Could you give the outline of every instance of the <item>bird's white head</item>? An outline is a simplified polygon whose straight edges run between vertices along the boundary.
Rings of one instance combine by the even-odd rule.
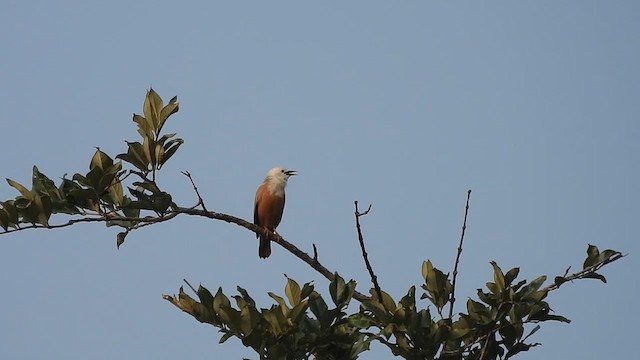
[[[271,182],[275,185],[279,185],[283,187],[285,186],[290,176],[297,175],[296,171],[292,170],[288,170],[282,167],[274,167],[268,172],[264,182]]]

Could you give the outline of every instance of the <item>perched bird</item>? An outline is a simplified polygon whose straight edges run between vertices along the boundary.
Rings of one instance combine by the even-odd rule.
[[[268,231],[274,233],[282,218],[285,201],[285,187],[290,176],[296,175],[296,171],[292,170],[288,170],[281,167],[276,167],[269,170],[262,185],[257,189],[254,205],[254,224],[264,227]],[[259,244],[259,258],[267,258],[271,255],[270,241],[268,237],[256,234],[256,237],[260,239]]]

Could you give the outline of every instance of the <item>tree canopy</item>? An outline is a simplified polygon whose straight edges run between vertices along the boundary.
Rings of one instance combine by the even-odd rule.
[[[250,231],[266,236],[328,279],[329,299],[324,299],[312,283],[301,284],[287,276],[283,297],[271,291],[268,295],[275,301],[267,307],[257,304],[245,289],[237,287],[237,295],[227,295],[219,288],[213,292],[202,286],[195,288],[187,283],[193,294],[189,295],[181,286],[177,295],[163,295],[163,298],[198,321],[216,327],[221,334],[220,343],[234,337],[256,352],[261,359],[356,359],[374,341],[385,345],[393,355],[408,359],[507,359],[539,345],[529,338],[540,329],[539,323],[551,321],[570,322],[567,318],[552,311],[547,296],[573,280],[596,279],[606,283],[605,277],[599,272],[602,267],[625,256],[616,250],[600,250],[594,245],[587,245],[587,255],[579,271],[573,273],[570,266],[564,273],[551,278],[545,275],[529,280],[519,278],[518,266],[505,271],[492,260],[493,278],[477,291],[476,297],[463,302],[456,299],[456,280],[464,241],[471,191],[467,193],[464,219],[454,267],[450,273],[437,268],[427,259],[422,264],[422,283],[412,286],[400,297],[395,298],[379,286],[373,265],[369,261],[359,219],[372,209],[361,212],[356,201],[354,216],[363,259],[373,285],[364,293],[357,291],[356,282],[325,267],[315,254],[307,254],[281,236],[240,218],[208,209],[190,172],[182,172],[190,181],[197,200],[192,206],[182,206],[174,202],[171,194],[161,189],[156,180],[166,162],[173,158],[184,141],[173,133],[163,133],[164,124],[179,110],[177,97],[166,102],[151,88],[145,98],[142,115],[133,114],[140,138],[135,141],[127,141],[125,151],[112,157],[98,148],[92,156],[87,173],[77,173],[56,183],[34,166],[31,188],[7,178],[8,184],[19,192],[16,198],[0,202],[0,236],[33,229],[56,229],[86,222],[96,222],[120,228],[115,244],[120,249],[129,234],[144,227],[172,220],[179,215],[194,216],[236,224]],[[355,301],[359,303],[358,309],[348,306]]]

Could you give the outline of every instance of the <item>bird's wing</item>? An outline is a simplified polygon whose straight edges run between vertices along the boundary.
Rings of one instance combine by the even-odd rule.
[[[262,196],[262,192],[261,190],[263,186],[262,184],[258,189],[256,193],[256,196],[254,202],[254,224],[259,225],[260,225],[260,221],[258,213],[258,207]],[[260,237],[259,236],[256,232],[256,238]]]

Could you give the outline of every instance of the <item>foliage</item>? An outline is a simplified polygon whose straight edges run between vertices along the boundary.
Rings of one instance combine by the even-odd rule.
[[[201,285],[196,291],[199,301],[195,300],[186,294],[181,287],[178,296],[164,296],[184,311],[194,316],[198,321],[210,324],[220,329],[222,343],[232,337],[237,337],[246,347],[250,347],[264,359],[307,359],[311,355],[321,359],[356,359],[358,354],[368,349],[371,338],[367,338],[346,314],[345,310],[353,295],[356,285],[354,281],[345,282],[342,278],[336,275],[330,286],[331,301],[334,307],[330,307],[320,294],[314,290],[314,286],[308,282],[301,287],[293,279],[287,279],[285,290],[287,300],[273,293],[268,294],[276,302],[268,309],[258,309],[255,302],[243,288],[237,287],[239,295],[233,296],[236,306],[232,305],[228,297],[219,288],[214,295]]]
[[[246,290],[238,287],[234,305],[220,287],[214,295],[201,285],[195,292],[197,301],[180,289],[178,295],[162,297],[199,321],[217,327],[222,334],[221,344],[233,336],[258,354],[261,359],[356,359],[375,340],[385,345],[393,355],[408,359],[506,359],[539,345],[526,340],[540,329],[539,323],[550,321],[570,322],[567,318],[553,313],[546,299],[549,293],[574,280],[591,278],[606,282],[605,277],[598,272],[602,267],[624,256],[615,250],[599,251],[596,246],[589,245],[582,270],[569,275],[569,268],[545,287],[546,276],[540,276],[530,281],[518,279],[519,268],[511,268],[506,273],[492,261],[493,281],[486,283],[486,289],[478,289],[476,299],[467,299],[465,311],[453,316],[455,283],[450,275],[434,267],[429,260],[422,264],[421,300],[427,300],[426,305],[416,301],[416,287],[412,286],[398,302],[386,291],[370,289],[370,298],[359,293],[353,280],[347,282],[336,273],[332,273],[317,261],[277,235],[274,240],[328,278],[331,305],[307,282],[301,288],[294,279],[287,278],[284,297],[269,293],[275,303],[268,309],[258,307]],[[160,189],[156,181],[157,174],[184,142],[173,134],[163,134],[162,129],[168,119],[179,110],[177,99],[173,98],[165,105],[160,97],[150,88],[144,102],[142,115],[132,115],[142,141],[127,142],[127,151],[112,158],[98,148],[92,156],[87,174],[77,173],[70,179],[65,178],[57,185],[34,166],[31,189],[7,178],[7,183],[20,193],[14,200],[0,201],[0,235],[33,228],[56,228],[74,225],[79,222],[99,222],[124,228],[116,237],[117,247],[121,246],[130,231],[171,219],[179,214],[196,215],[234,223],[256,232],[264,231],[255,225],[230,215],[208,211],[190,175],[186,172],[198,197],[198,203],[190,208],[180,207],[174,203],[170,194]],[[72,217],[65,223],[51,225],[51,218],[55,213]],[[357,311],[348,312],[352,298],[361,302]],[[125,195],[123,181],[130,176],[135,178],[127,188],[129,195]],[[364,244],[358,224],[358,230],[365,260]],[[442,315],[445,307],[449,307],[449,316]],[[358,213],[356,204],[356,218],[367,213]],[[373,280],[375,275],[367,262]],[[458,255],[462,250],[462,238]]]
[[[239,296],[234,296],[237,308],[232,307],[220,288],[214,296],[201,285],[196,292],[199,302],[188,296],[181,287],[178,296],[164,296],[172,303],[201,322],[216,326],[223,334],[220,342],[236,337],[259,354],[261,359],[305,359],[312,355],[319,359],[356,359],[358,354],[368,349],[371,341],[378,341],[387,346],[393,355],[408,359],[507,359],[541,344],[527,342],[528,338],[540,329],[539,323],[550,321],[571,322],[566,317],[552,313],[549,303],[544,300],[555,285],[543,287],[547,276],[540,276],[531,281],[521,280],[516,282],[520,268],[513,268],[505,273],[495,262],[491,262],[493,269],[493,281],[486,284],[487,291],[478,288],[477,300],[467,299],[466,310],[454,318],[442,317],[442,309],[448,305],[453,306],[451,283],[446,275],[426,261],[423,265],[422,299],[428,299],[440,315],[435,319],[429,306],[420,306],[416,301],[416,287],[412,286],[398,302],[383,290],[380,301],[374,296],[361,303],[358,311],[347,316],[344,312],[356,288],[353,280],[346,283],[337,273],[330,283],[330,294],[335,308],[329,309],[326,303],[310,284],[305,284],[301,289],[294,280],[288,279],[284,290],[290,306],[279,296],[268,293],[277,302],[268,309],[258,309],[245,290],[238,287]],[[590,244],[583,271],[615,260],[621,253],[609,250],[601,252]],[[606,280],[600,273],[597,279]],[[577,278],[596,278],[595,275]],[[314,318],[307,311],[309,307]],[[562,276],[556,278],[572,279]]]
[[[52,214],[79,214],[85,216],[96,215],[105,220],[108,226],[120,226],[126,230],[117,235],[117,246],[122,244],[127,233],[138,226],[141,210],[153,211],[158,216],[164,215],[173,203],[170,194],[161,190],[156,183],[156,173],[175,153],[183,143],[182,139],[173,137],[177,134],[161,134],[162,129],[169,117],[180,109],[176,97],[172,98],[165,106],[160,96],[151,88],[147,94],[143,107],[144,116],[133,114],[133,120],[137,125],[142,142],[127,142],[127,151],[116,156],[117,162],[98,148],[92,157],[87,174],[75,173],[71,179],[63,178],[58,187],[34,165],[31,190],[15,181],[7,179],[8,184],[18,190],[20,194],[15,200],[0,201],[0,226],[6,231],[11,228],[19,229],[25,224],[31,224],[31,227],[49,227],[49,221]],[[131,174],[138,178],[128,189],[131,197],[124,194],[122,181]],[[123,161],[134,168],[123,171]]]

